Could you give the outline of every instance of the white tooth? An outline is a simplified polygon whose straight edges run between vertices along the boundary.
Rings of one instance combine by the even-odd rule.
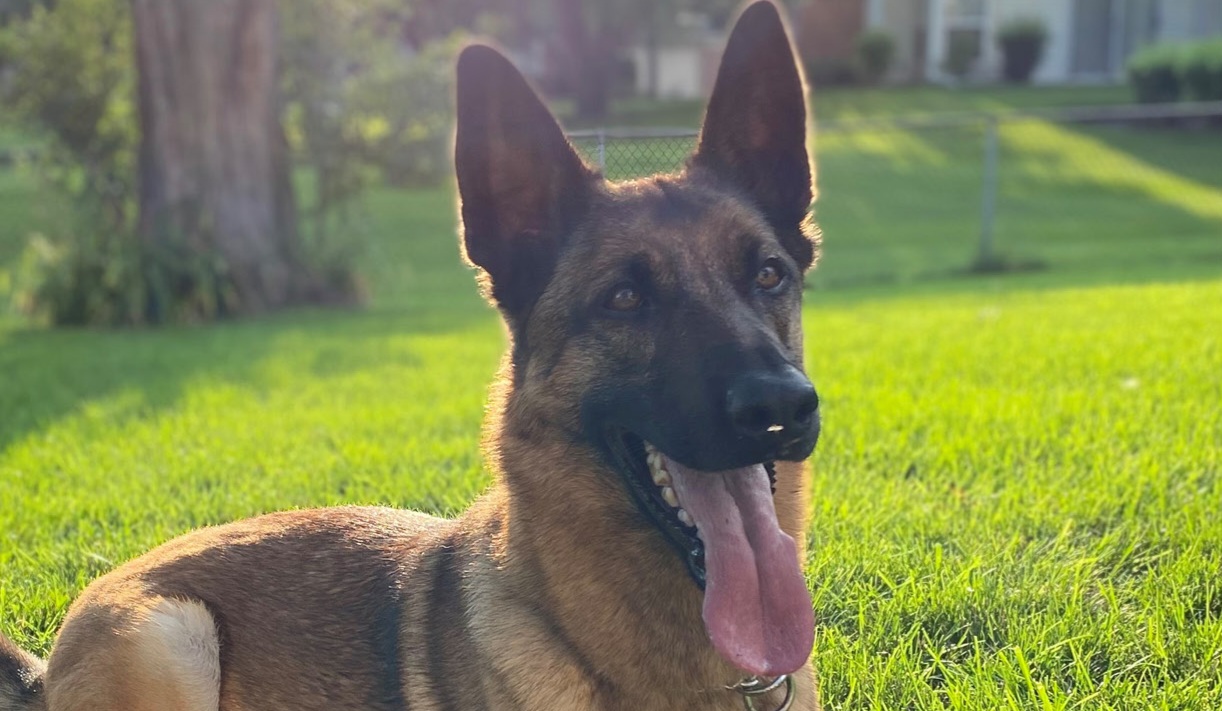
[[[680,522],[687,526],[692,527],[694,526],[694,521],[691,516],[687,511],[683,509],[679,509],[677,515]]]
[[[654,469],[652,472],[652,479],[656,486],[663,487],[669,486],[672,482],[669,472],[664,469]]]
[[[670,506],[678,508],[679,504],[679,500],[674,489],[668,486],[661,488],[662,497]]]

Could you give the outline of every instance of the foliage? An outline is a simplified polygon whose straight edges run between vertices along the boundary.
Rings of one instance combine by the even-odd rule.
[[[12,23],[2,32],[3,48],[15,72],[9,96],[15,116],[49,136],[50,141],[38,154],[36,169],[45,186],[69,206],[69,216],[53,231],[31,235],[15,278],[14,295],[18,310],[54,324],[117,326],[205,320],[223,314],[232,297],[223,265],[215,255],[190,250],[184,240],[169,238],[163,241],[140,240],[136,235],[136,159],[139,138],[135,102],[135,71],[130,4],[124,0],[61,0],[51,5],[34,7],[27,20]]]
[[[1160,103],[1175,102],[1182,98],[1183,90],[1180,74],[1180,68],[1185,48],[1179,44],[1155,44],[1138,51],[1131,56],[1127,65],[1127,75],[1139,102],[1146,103]]]
[[[225,275],[224,265],[218,259],[193,251],[180,241],[140,242],[122,233],[96,231],[84,226],[54,241],[37,234],[31,237],[17,275],[17,305],[23,312],[58,325],[129,326],[166,322],[187,323],[213,320],[235,306],[236,297]]]
[[[134,210],[135,155],[138,137],[134,101],[134,77],[130,14],[126,0],[60,0],[51,8],[35,6],[28,20],[14,23],[0,31],[0,51],[15,70],[6,97],[7,108],[20,120],[49,134],[54,143],[43,155],[43,173],[53,186],[75,200],[82,200],[101,207],[102,229],[121,230],[130,228]]]
[[[399,4],[323,0],[296,0],[282,4],[285,13],[284,80],[289,107],[287,128],[292,146],[315,174],[315,214],[322,215],[344,208],[378,176],[397,184],[426,185],[438,183],[448,171],[447,148],[451,126],[451,61],[460,36],[414,49],[400,45],[396,22],[384,20]]]
[[[1024,84],[1029,82],[1040,62],[1048,39],[1048,28],[1041,18],[1015,18],[1004,24],[998,31],[997,40],[1003,55],[1003,77],[1007,82]]]
[[[891,35],[883,31],[866,31],[859,36],[856,43],[856,60],[863,79],[870,84],[877,84],[884,78],[892,65],[896,49],[895,42]]]
[[[976,31],[952,30],[948,35],[948,44],[942,68],[953,77],[959,80],[965,79],[973,70],[980,55],[980,36]]]
[[[1180,56],[1179,73],[1186,98],[1201,101],[1222,101],[1222,39],[1213,39],[1196,43],[1188,47]]]
[[[831,58],[816,58],[805,60],[805,76],[809,83],[816,87],[846,86],[858,84],[860,68],[856,62],[847,59],[830,57]]]
[[[1127,63],[1129,81],[1139,101],[1146,103],[1173,102],[1183,100],[1222,101],[1222,39],[1215,38],[1191,43],[1164,43],[1150,46],[1134,54]]]
[[[47,189],[74,213],[58,231],[32,235],[15,278],[14,293],[19,310],[61,325],[127,325],[149,322],[170,306],[164,299],[194,280],[188,273],[174,275],[171,262],[149,252],[135,237],[136,203],[135,192],[138,128],[134,103],[135,77],[129,4],[123,0],[60,0],[52,6],[35,5],[27,19],[11,23],[0,32],[0,48],[14,72],[6,97],[12,114],[26,126],[35,127],[50,139],[37,154],[36,171]],[[202,294],[192,293],[183,302],[198,302]]]
[[[0,26],[19,20],[26,18],[34,7],[48,4],[46,0],[0,0]],[[4,66],[1,61],[0,66]]]

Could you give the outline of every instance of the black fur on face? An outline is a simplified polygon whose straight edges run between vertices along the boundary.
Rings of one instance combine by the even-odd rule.
[[[605,440],[608,430],[631,432],[687,466],[703,470],[724,470],[775,460],[805,460],[815,445],[819,430],[817,409],[775,436],[744,434],[743,423],[735,418],[730,395],[745,381],[759,380],[809,390],[814,409],[818,402],[802,369],[801,298],[803,272],[757,209],[720,187],[684,177],[639,184],[605,199],[557,268],[557,284],[580,288],[583,298],[568,303],[564,343],[553,349],[536,337],[531,373],[537,376],[581,362],[599,363],[583,383],[581,422],[588,442]],[[626,285],[640,295],[641,307],[626,314],[607,309],[607,301]],[[547,294],[539,305],[541,321],[561,306]],[[762,270],[776,276],[777,284],[766,289],[759,284]]]
[[[489,47],[469,47],[459,60],[456,156],[466,254],[484,273],[488,293],[504,314],[515,339],[514,384],[539,391],[531,402],[550,404],[539,417],[554,418],[593,442],[603,442],[609,429],[630,431],[680,462],[699,469],[725,469],[773,460],[808,457],[818,435],[817,399],[802,370],[800,314],[801,278],[815,260],[817,244],[808,211],[812,196],[804,89],[782,21],[771,2],[759,2],[746,9],[731,34],[697,149],[682,174],[610,185],[581,161],[542,102],[505,59]],[[800,410],[777,436],[753,431],[795,408]],[[801,403],[776,411],[774,399],[800,397]],[[569,401],[549,402],[547,389],[566,394]],[[574,411],[573,391],[581,392],[579,411]],[[779,275],[778,286],[759,287]]]

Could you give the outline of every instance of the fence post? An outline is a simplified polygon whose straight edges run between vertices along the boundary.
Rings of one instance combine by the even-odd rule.
[[[999,118],[990,116],[985,122],[984,151],[984,160],[982,182],[982,204],[981,227],[976,264],[977,268],[987,270],[996,266],[996,257],[994,243],[994,231],[998,191],[1000,151],[999,138]]]
[[[597,144],[598,166],[600,171],[605,172],[606,166],[606,132],[605,128],[598,128]]]

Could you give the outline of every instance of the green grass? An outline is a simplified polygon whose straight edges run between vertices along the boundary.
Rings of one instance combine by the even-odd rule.
[[[29,133],[13,126],[8,122],[4,121],[4,117],[0,115],[0,156],[3,156],[15,150],[28,148],[37,141]]]
[[[1222,281],[1168,285],[909,297],[812,308],[808,328],[812,369],[826,394],[828,434],[817,456],[810,573],[821,624],[819,652],[826,692],[842,708],[956,708],[1218,708],[1222,701],[1222,531],[1217,514],[1222,508],[1222,420],[1217,403],[1222,391],[1217,365],[1222,363]]]
[[[1041,272],[965,277],[977,226],[979,151],[971,135],[901,132],[821,136],[819,147],[826,258],[811,283],[806,316],[808,363],[825,401],[826,435],[816,454],[808,569],[820,626],[816,652],[828,709],[1222,709],[1222,702],[1222,355],[1222,136],[1100,129],[1086,132],[1027,122],[1005,130],[998,238],[1007,255],[1044,262]],[[369,197],[370,245],[365,267],[375,298],[367,310],[302,312],[210,327],[128,332],[50,331],[12,321],[0,325],[0,627],[31,648],[45,652],[71,596],[110,567],[190,528],[287,507],[348,503],[388,503],[452,515],[488,482],[476,449],[484,399],[503,345],[502,330],[457,259],[451,194],[440,191],[378,192]],[[0,269],[11,268],[21,234],[48,221],[27,176],[0,172]]]
[[[996,247],[1015,264],[1033,264],[1052,271],[1054,283],[1075,272],[1080,278],[1125,279],[1150,269],[1216,274],[1222,267],[1222,164],[1222,137],[1205,133],[1184,133],[1128,128],[1077,129],[1041,121],[1004,123],[1000,132],[1001,149],[995,229]],[[823,177],[818,214],[828,232],[827,268],[816,277],[815,284],[882,283],[937,279],[964,268],[977,247],[981,230],[983,134],[980,128],[827,132],[819,138],[819,169]]]

